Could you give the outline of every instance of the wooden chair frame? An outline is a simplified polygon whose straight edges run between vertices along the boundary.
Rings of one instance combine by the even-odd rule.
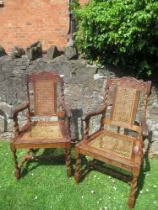
[[[80,154],[89,156],[95,159],[125,170],[131,173],[131,177],[132,179],[130,183],[131,187],[128,202],[128,206],[130,210],[134,206],[135,198],[136,187],[141,165],[143,158],[143,141],[144,137],[148,135],[148,129],[145,120],[146,111],[147,105],[147,101],[151,88],[151,82],[145,82],[141,80],[137,80],[131,77],[123,77],[118,79],[107,79],[106,84],[104,100],[103,105],[98,111],[89,113],[81,119],[85,122],[84,136],[80,143],[77,144],[75,148],[76,163],[75,176],[75,180],[77,184],[80,179]],[[120,156],[113,151],[108,151],[108,147],[106,143],[103,151],[100,146],[96,147],[92,146],[92,142],[96,143],[96,139],[102,136],[105,136],[105,141],[109,138],[109,142],[112,144],[111,138],[120,138],[127,141],[124,143],[131,142],[131,147],[130,154],[129,158],[125,156]],[[131,108],[130,116],[128,114],[128,110],[121,110],[122,114],[120,114],[121,101],[119,101],[119,97],[123,96],[125,92],[135,99],[128,104]],[[91,118],[96,116],[101,114],[100,121],[100,126],[98,130],[90,135],[89,133],[90,129],[90,124]],[[140,124],[138,125],[135,124],[135,120],[139,97],[140,97],[140,93],[143,93],[143,101],[142,110],[140,118]],[[137,137],[129,137],[126,133],[122,134],[120,132],[120,128],[129,129],[137,133]],[[112,104],[108,104],[108,100],[110,91],[113,86],[114,90],[114,95],[112,99]],[[116,126],[117,130],[116,132],[107,130],[109,129],[104,127],[106,125],[112,126],[110,125]],[[110,115],[108,119],[106,118],[106,114],[109,106],[112,106]],[[127,114],[127,118],[123,115]],[[121,92],[123,88],[123,93]],[[125,146],[125,144],[122,145]]]
[[[27,101],[23,103],[12,109],[12,114],[11,118],[13,119],[14,123],[15,135],[12,139],[10,145],[11,150],[13,155],[14,167],[14,173],[17,179],[20,178],[20,171],[24,163],[29,159],[41,158],[30,154],[30,152],[37,148],[63,148],[65,151],[66,162],[67,168],[67,173],[68,177],[71,176],[71,159],[70,155],[71,151],[71,137],[70,126],[71,112],[65,104],[64,97],[64,82],[63,77],[55,73],[49,72],[40,72],[38,73],[34,73],[26,76],[26,87],[27,91],[26,97]],[[25,132],[32,128],[32,122],[31,118],[37,116],[41,117],[45,116],[50,117],[55,116],[60,118],[64,118],[66,120],[58,120],[54,123],[58,123],[59,127],[64,138],[59,139],[53,138],[53,134],[47,141],[47,135],[44,140],[39,137],[30,138],[23,140],[22,139]],[[26,118],[27,116],[27,123],[20,129],[18,120],[18,116],[20,112],[25,110],[27,111]],[[62,111],[58,112],[57,110],[56,101],[57,97],[56,92],[56,85],[58,81],[60,84],[60,91],[61,103]],[[19,148],[29,149],[28,150],[27,154],[23,157],[22,161],[18,164],[16,150]],[[34,92],[35,92],[34,99],[34,113],[31,109],[31,102],[29,88],[29,84],[33,84]],[[44,101],[42,100],[44,97]],[[43,123],[47,123],[46,121]],[[51,107],[48,106],[51,105]]]

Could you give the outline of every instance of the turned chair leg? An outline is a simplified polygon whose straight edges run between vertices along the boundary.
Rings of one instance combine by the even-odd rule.
[[[68,178],[72,175],[72,171],[71,160],[71,149],[65,149],[65,157],[66,161],[65,159],[67,168],[67,174]]]
[[[18,180],[20,177],[20,168],[18,166],[17,157],[16,153],[16,149],[14,145],[15,144],[10,144],[10,147],[13,155],[14,169],[14,174]]]
[[[134,205],[135,201],[135,195],[137,187],[137,184],[138,176],[134,176],[131,182],[131,186],[130,193],[128,201],[128,205],[129,209],[132,209]]]
[[[75,180],[77,184],[79,182],[80,174],[80,159],[79,154],[77,151],[75,155],[76,160],[75,169]]]

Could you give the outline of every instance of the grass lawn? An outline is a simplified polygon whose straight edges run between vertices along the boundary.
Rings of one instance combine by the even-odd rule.
[[[0,143],[0,210],[73,210],[126,210],[129,191],[129,187],[126,183],[94,170],[87,174],[80,184],[76,185],[72,176],[68,181],[66,174],[66,167],[63,159],[33,161],[23,166],[22,177],[17,181],[13,174],[13,163],[9,145],[6,143]],[[148,171],[146,171],[144,175],[140,176],[136,203],[134,209],[137,210],[158,210],[158,160],[152,158],[149,162]],[[24,150],[20,150],[19,155],[20,156],[24,155]]]

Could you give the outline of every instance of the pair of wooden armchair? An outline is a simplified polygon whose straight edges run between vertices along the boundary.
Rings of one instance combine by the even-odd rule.
[[[148,135],[148,131],[145,122],[145,118],[147,105],[147,101],[151,87],[151,82],[144,82],[141,80],[137,80],[131,77],[125,77],[118,79],[107,79],[106,84],[104,100],[102,105],[98,111],[90,113],[83,118],[85,122],[85,128],[83,140],[75,146],[76,163],[75,176],[76,182],[79,182],[80,174],[80,154],[89,156],[100,161],[125,170],[131,173],[132,180],[130,181],[131,187],[128,203],[129,208],[132,208],[134,204],[136,187],[142,161],[143,157],[143,142],[144,136]],[[71,113],[64,103],[64,84],[63,77],[57,74],[46,72],[41,72],[26,76],[27,101],[12,110],[12,117],[14,121],[15,135],[10,145],[13,156],[15,177],[20,178],[20,170],[25,161],[29,159],[38,158],[29,154],[36,148],[62,148],[65,150],[65,154],[68,178],[72,174],[71,159],[71,140],[70,123]],[[95,132],[89,135],[90,123],[91,118],[96,116],[100,114],[100,124],[99,129]],[[19,127],[18,120],[18,113],[25,110],[27,110],[26,114],[27,120],[26,124],[21,128]],[[23,158],[20,164],[18,165],[16,151],[19,148],[23,148],[28,149],[27,153]],[[98,163],[94,160],[95,164],[90,165],[95,167]],[[137,114],[139,109],[139,115]]]

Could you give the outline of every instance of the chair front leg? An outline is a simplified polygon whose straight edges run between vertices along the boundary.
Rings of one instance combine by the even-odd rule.
[[[71,158],[71,148],[66,148],[65,151],[65,157],[66,161],[65,159],[66,163],[67,169],[67,174],[68,178],[72,175],[72,171]]]
[[[15,145],[14,144],[10,144],[10,147],[12,152],[14,165],[14,174],[18,180],[20,177],[20,168],[18,166],[17,158]]]
[[[135,195],[137,188],[137,183],[139,171],[138,168],[133,174],[133,178],[131,182],[131,186],[130,193],[128,201],[128,205],[129,209],[132,209],[134,205],[135,201]]]
[[[75,166],[75,179],[76,183],[78,183],[80,178],[80,156],[78,151],[76,151],[75,154],[76,163]]]

